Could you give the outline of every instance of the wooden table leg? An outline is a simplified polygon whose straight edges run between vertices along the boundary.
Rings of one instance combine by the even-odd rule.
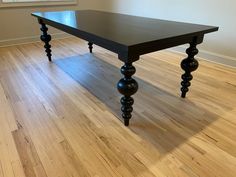
[[[197,44],[196,41],[192,41],[194,42],[190,43],[190,47],[186,50],[186,52],[188,55],[188,57],[181,62],[181,67],[185,72],[182,76],[183,81],[181,83],[182,86],[181,89],[182,92],[181,97],[184,98],[186,97],[186,94],[189,90],[189,88],[191,84],[190,82],[193,78],[193,75],[192,77],[191,72],[195,71],[198,67],[198,61],[193,57],[198,54],[198,49],[196,48]]]
[[[89,49],[90,53],[92,53],[93,45],[93,43],[89,42],[88,41]]]
[[[122,105],[121,109],[122,113],[123,111],[122,116],[123,117],[125,126],[128,126],[129,124],[129,120],[131,119],[132,115],[133,108],[132,106],[134,103],[134,99],[130,96],[136,93],[138,89],[138,84],[132,77],[133,74],[135,74],[136,70],[132,63],[125,63],[125,65],[121,67],[121,73],[125,76],[118,82],[117,86],[118,90],[123,96],[120,101]]]
[[[50,62],[51,60],[52,62],[51,58],[52,54],[51,53],[51,45],[49,43],[51,40],[51,35],[50,35],[47,33],[48,29],[45,23],[43,23],[43,22],[40,18],[39,20],[39,24],[41,24],[41,26],[40,30],[42,31],[42,36],[41,34],[40,39],[46,44],[44,45],[45,51]]]

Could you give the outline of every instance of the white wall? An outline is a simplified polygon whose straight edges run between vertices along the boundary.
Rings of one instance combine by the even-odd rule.
[[[197,23],[202,24],[215,25],[220,27],[220,30],[218,32],[206,35],[205,41],[200,47],[201,49],[221,55],[225,55],[236,59],[236,0],[223,0],[225,1],[215,0],[100,0],[100,6],[95,8],[110,11],[142,16],[179,21]],[[83,8],[89,8],[90,4],[88,2],[92,0],[87,0],[87,4],[83,4]]]
[[[55,10],[59,10],[64,8],[62,7],[36,8],[30,7],[22,7],[20,8],[0,8],[0,45],[15,44],[13,43],[22,42],[27,42],[37,37],[38,38],[40,32],[39,28],[39,24],[37,23],[37,19],[31,16],[31,12],[38,11]],[[50,29],[51,34],[52,33],[61,33],[60,31],[52,29]],[[66,7],[71,9],[76,8],[73,6]]]
[[[33,12],[38,11],[51,11],[69,9],[85,9],[83,8],[94,9],[101,8],[102,6],[107,7],[107,6],[103,4],[106,4],[104,0],[78,0],[78,4],[76,5],[72,5],[66,6],[68,5],[59,6],[37,7],[12,7],[2,8],[0,2],[0,46],[5,45],[9,45],[17,43],[26,42],[28,42],[34,40],[38,40],[40,31],[39,29],[39,25],[36,18],[29,15]],[[49,30],[50,30],[50,34],[61,34],[62,32],[58,30],[54,29],[50,27]]]
[[[50,7],[52,8],[10,8],[0,9],[0,43],[4,40],[27,37],[38,35],[39,31],[38,25],[35,19],[30,16],[30,12],[40,10],[49,10],[72,9],[96,9],[123,13],[156,18],[181,21],[186,22],[199,23],[220,26],[220,31],[206,36],[205,41],[200,47],[200,48],[209,52],[218,53],[218,54],[236,58],[236,9],[235,11],[236,4],[236,0],[226,0],[222,1],[210,0],[141,0],[79,0],[78,6]],[[53,33],[57,33],[60,31],[52,30]]]

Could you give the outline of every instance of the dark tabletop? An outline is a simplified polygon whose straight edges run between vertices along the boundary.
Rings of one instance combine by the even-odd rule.
[[[69,11],[47,12],[37,12],[32,14],[32,15],[42,19],[66,26],[77,30],[86,32],[117,43],[121,44],[125,46],[130,46],[143,43],[171,38],[184,35],[194,35],[203,34],[219,30],[218,27],[209,26],[194,24],[185,23],[163,20],[148,18],[126,15],[106,12],[87,10],[80,10],[78,11]]]

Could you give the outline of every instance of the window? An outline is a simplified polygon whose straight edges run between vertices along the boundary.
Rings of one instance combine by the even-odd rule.
[[[70,0],[2,0],[3,3],[11,3],[26,2],[53,2],[51,1],[55,2],[59,2],[64,1],[65,2]]]
[[[77,0],[0,0],[0,8],[8,7],[31,6],[40,6],[57,5],[73,5],[77,4]]]

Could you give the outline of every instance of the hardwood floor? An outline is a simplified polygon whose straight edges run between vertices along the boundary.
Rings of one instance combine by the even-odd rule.
[[[193,74],[194,78],[187,99],[180,98],[180,77],[183,72],[180,68],[179,63],[185,56],[164,51],[143,56],[135,65],[137,69],[135,77],[140,87],[138,92],[134,97],[135,101],[133,118],[130,125],[127,129],[120,120],[120,96],[116,88],[116,83],[122,77],[118,70],[122,64],[118,59],[116,55],[97,46],[94,46],[94,54],[89,54],[87,43],[76,38],[68,38],[52,41],[53,62],[49,63],[45,55],[42,42],[0,48],[0,177],[83,177],[87,176],[102,177],[121,176],[130,177],[134,176],[183,177],[234,177],[236,172],[236,69],[230,68],[204,61],[200,61],[200,68]]]

